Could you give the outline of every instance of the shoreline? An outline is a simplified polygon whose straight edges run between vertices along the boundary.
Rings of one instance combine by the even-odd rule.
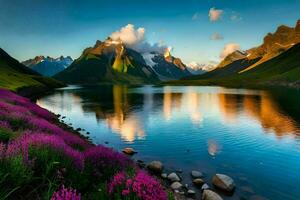
[[[170,169],[164,169],[163,163],[159,174],[154,168],[154,172],[150,166],[152,162],[161,162],[159,161],[154,161],[147,163],[140,160],[136,160],[132,159],[130,155],[128,155],[129,159],[133,161],[136,165],[143,169],[147,171],[153,176],[157,178],[165,189],[173,197],[170,199],[190,199],[201,198],[203,195],[203,191],[210,189],[207,183],[202,179],[203,177],[202,173],[198,171],[195,172],[201,175],[191,176],[191,180],[194,182],[194,186],[191,187],[187,184],[180,182],[183,180],[180,174],[183,173],[176,170],[174,171]],[[86,131],[81,128],[75,128],[71,125],[65,123],[64,120],[65,116],[60,116],[62,115],[52,113],[51,111],[47,110],[47,111],[55,116],[54,121],[51,122],[68,131],[73,134],[78,136],[89,143],[91,145],[95,147],[97,146],[90,140],[89,136],[82,135],[84,134],[80,132]],[[34,99],[36,97],[35,94],[41,94],[38,96],[44,95],[51,92],[52,90],[39,89],[31,87],[18,93],[23,95],[30,96],[30,99]],[[219,197],[217,193],[214,192],[212,195]],[[39,93],[41,90],[43,93]],[[232,184],[234,184],[233,181],[232,179]]]
[[[34,103],[10,91],[1,89],[0,94],[2,97],[0,103],[0,110],[2,114],[0,118],[0,135],[1,145],[0,172],[6,174],[8,170],[14,170],[7,174],[21,173],[25,173],[29,176],[41,174],[37,176],[47,176],[48,172],[43,170],[56,167],[51,165],[52,160],[64,168],[58,167],[59,176],[71,176],[62,182],[56,179],[57,174],[49,175],[49,180],[53,179],[55,187],[48,191],[44,189],[48,185],[37,186],[36,194],[26,191],[29,189],[27,185],[28,180],[33,186],[37,183],[32,178],[25,180],[21,174],[19,181],[12,179],[8,184],[6,178],[1,184],[5,184],[1,191],[14,199],[24,195],[24,199],[30,198],[41,198],[42,192],[46,192],[49,198],[55,190],[59,188],[64,181],[73,182],[68,189],[73,192],[77,189],[85,196],[90,196],[100,192],[100,199],[107,199],[106,195],[118,195],[118,192],[110,194],[106,189],[106,185],[111,181],[116,172],[126,170],[134,171],[134,174],[131,173],[125,176],[135,176],[137,184],[143,184],[147,187],[136,193],[132,193],[133,196],[140,194],[154,196],[154,199],[168,199],[163,197],[171,192],[162,188],[162,185],[150,176],[146,174],[138,168],[136,163],[125,155],[105,146],[92,144],[92,140],[78,132],[83,129],[74,130],[74,128],[62,122],[59,118],[60,116],[40,107]],[[14,163],[10,162],[17,158],[27,170],[20,172],[14,167]],[[104,189],[94,191],[93,187],[100,179],[106,183],[100,187]],[[102,174],[97,182],[95,178],[98,176],[90,174],[90,170],[99,170]],[[25,147],[17,145],[27,144],[34,147],[34,151],[28,149],[23,153]],[[33,168],[26,162],[40,163]],[[102,172],[101,168],[93,168],[99,165],[104,167]],[[15,153],[11,154],[9,148],[13,148]],[[89,184],[85,187],[85,181],[80,179],[85,179]],[[18,124],[13,123],[15,119],[19,120]],[[142,176],[147,179],[138,179],[138,176]],[[15,132],[20,132],[16,138]],[[2,191],[7,189],[12,191],[8,192]],[[70,160],[75,164],[69,165]],[[76,176],[83,178],[76,180]],[[95,166],[95,162],[100,162]],[[155,189],[151,193],[151,188]],[[16,119],[14,116],[17,111]],[[62,158],[57,160],[58,156]],[[75,185],[75,190],[72,189]],[[15,187],[18,189],[12,190]],[[90,199],[90,197],[85,198]]]

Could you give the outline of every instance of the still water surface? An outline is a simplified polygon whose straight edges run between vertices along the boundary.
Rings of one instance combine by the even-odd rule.
[[[157,87],[152,86],[132,87],[116,85],[114,86],[94,86],[84,87],[72,86],[57,90],[53,93],[36,100],[39,105],[61,115],[66,116],[65,122],[76,128],[84,128],[89,134],[94,143],[101,144],[108,143],[107,145],[120,150],[125,147],[132,147],[138,151],[134,158],[146,161],[161,160],[168,169],[175,170],[181,169],[184,183],[192,184],[188,173],[192,170],[199,170],[205,173],[205,180],[210,183],[213,174],[218,173],[228,174],[235,180],[237,188],[233,196],[229,197],[222,193],[224,199],[239,199],[300,200],[300,92],[287,90],[275,91],[250,90],[246,89],[230,89],[219,87],[192,87],[188,86],[178,87],[173,86]]]

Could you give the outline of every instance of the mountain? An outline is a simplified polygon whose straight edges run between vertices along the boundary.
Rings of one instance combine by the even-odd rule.
[[[215,61],[210,61],[206,64],[200,64],[194,61],[190,63],[189,63],[187,67],[188,70],[191,74],[196,75],[200,75],[210,71],[216,68],[216,66],[217,63],[213,62]]]
[[[294,45],[286,51],[275,57],[267,61],[260,64],[255,67],[248,70],[243,73],[241,73],[235,78],[240,80],[238,82],[243,82],[248,81],[254,83],[272,85],[284,85],[295,86],[299,87],[300,85],[300,42],[299,44]]]
[[[65,57],[61,56],[62,57],[55,58],[40,56],[36,56],[35,58],[27,60],[21,63],[23,64],[37,72],[45,76],[52,76],[62,71],[68,67],[73,61],[73,59],[69,56]]]
[[[215,69],[204,74],[195,76],[185,77],[184,81],[192,80],[192,82],[202,84],[210,84],[243,85],[267,84],[270,85],[298,85],[298,79],[300,79],[299,68],[299,58],[297,59],[299,55],[300,37],[300,19],[294,28],[285,26],[279,26],[275,33],[270,33],[265,37],[262,45],[243,52],[241,51],[236,51],[227,56]]]
[[[33,89],[37,91],[44,91],[53,88],[63,86],[60,82],[50,78],[43,77],[39,74],[31,69],[20,63],[15,59],[13,58],[2,49],[0,47],[0,88],[4,88],[19,92],[22,91],[29,93],[34,93]]]
[[[156,52],[146,53],[142,54],[143,57],[147,65],[151,67],[155,72],[161,81],[162,80],[170,80],[179,79],[188,76],[192,75],[185,64],[178,58],[173,57],[168,50],[163,54],[161,54]]]
[[[249,60],[241,59],[233,62],[225,67],[216,69],[208,73],[198,76],[194,76],[175,82],[170,83],[176,84],[193,85],[197,84],[204,85],[223,85],[233,87],[246,86],[283,86],[300,87],[300,43],[298,43],[276,57],[272,58],[267,61],[260,64],[255,67],[243,72],[244,73],[239,73],[240,70],[246,68],[252,64],[257,62],[257,59]]]
[[[275,32],[273,33],[268,33],[264,38],[262,45],[259,46],[248,50],[246,51],[249,59],[254,59],[261,58],[258,62],[250,66],[244,70],[242,72],[246,71],[257,66],[262,63],[284,52],[295,45],[296,44],[300,42],[300,20],[298,20],[295,27],[290,27],[283,25],[279,26]]]
[[[68,68],[61,72],[55,75],[54,78],[69,83],[88,83],[111,82],[116,83],[120,82],[125,83],[146,83],[157,82],[158,78],[157,76],[151,67],[147,66],[141,54],[131,49],[126,47],[121,41],[114,41],[109,38],[103,42],[97,41],[93,47],[86,48],[83,52],[81,56],[72,63]]]
[[[241,60],[250,61],[257,61],[255,62],[250,62],[251,64],[245,68],[241,67],[240,71],[241,73],[257,66],[264,62],[269,60],[284,52],[290,48],[294,45],[300,42],[300,20],[298,20],[295,27],[290,27],[283,25],[279,26],[274,33],[269,33],[264,37],[263,42],[260,46],[244,51],[244,52],[240,51],[236,51],[230,54],[223,59],[217,68],[221,68],[226,67],[231,65],[238,60],[243,61]]]
[[[245,59],[247,58],[247,54],[246,52],[242,52],[242,51],[237,50],[235,51],[224,58],[221,62],[217,67],[218,68],[222,68],[238,60]]]
[[[77,59],[66,69],[54,76],[57,79],[69,83],[97,83],[101,82],[138,84],[143,83],[155,83],[164,80],[177,79],[190,74],[180,59],[174,57],[169,54],[167,56],[155,52],[143,54],[124,45],[121,40],[113,40],[109,38],[102,42],[98,40],[95,45],[84,50],[81,56]]]

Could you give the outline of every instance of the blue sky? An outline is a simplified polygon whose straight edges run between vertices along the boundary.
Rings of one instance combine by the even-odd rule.
[[[47,0],[0,0],[0,47],[16,58],[21,61],[39,55],[47,55],[55,57],[62,55],[69,55],[76,58],[80,55],[83,49],[94,44],[97,39],[103,40],[113,32],[130,23],[137,28],[141,27],[145,28],[145,39],[151,43],[162,41],[169,46],[173,47],[173,54],[181,58],[187,63],[194,61],[201,63],[206,63],[210,61],[219,61],[221,52],[226,44],[233,43],[240,45],[240,49],[247,49],[260,44],[264,36],[269,32],[274,32],[277,26],[285,24],[293,27],[300,16],[300,0],[174,0],[170,1],[146,0],[122,0],[98,1],[86,0],[82,1],[72,0],[51,1]],[[221,11],[215,21],[211,21],[208,15],[211,8]],[[216,33],[224,39],[212,40],[211,35]]]

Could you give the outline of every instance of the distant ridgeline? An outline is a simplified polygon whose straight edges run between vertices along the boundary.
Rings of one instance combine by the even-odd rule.
[[[68,67],[73,61],[73,59],[69,56],[65,57],[61,56],[62,57],[55,58],[40,56],[36,56],[35,58],[24,61],[21,63],[23,64],[35,71],[45,76],[52,76],[62,71]]]
[[[281,85],[300,86],[300,19],[294,28],[283,25],[278,27],[275,33],[268,33],[264,39],[262,45],[245,51],[236,51],[225,57],[215,69],[202,75],[192,76],[184,78],[181,82],[195,84],[216,84],[239,85],[257,84],[268,85]]]
[[[57,79],[69,83],[98,83],[102,82],[139,84],[142,83],[156,83],[162,80],[170,80],[179,79],[191,75],[187,68],[179,58],[175,58],[169,54],[165,55],[157,52],[141,53],[126,46],[120,40],[115,41],[108,37],[104,42],[98,41],[96,43],[93,47],[86,48],[80,57],[73,62],[69,67],[54,76]]]
[[[9,55],[2,49],[0,47],[0,88],[4,88],[19,92],[27,90],[27,93],[31,93],[40,92],[52,88],[64,86],[61,83],[51,78],[47,78],[42,76],[38,73],[20,63]]]

